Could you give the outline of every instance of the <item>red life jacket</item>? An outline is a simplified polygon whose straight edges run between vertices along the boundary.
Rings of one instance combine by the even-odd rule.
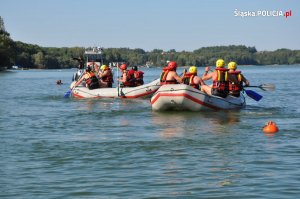
[[[132,69],[128,71],[125,71],[126,75],[126,82],[123,83],[125,87],[134,87],[135,85],[135,84],[134,69],[133,71]]]
[[[139,86],[144,84],[143,77],[144,72],[143,72],[139,70],[137,72],[136,70],[134,74],[135,78],[135,82],[136,86]]]
[[[135,71],[134,74],[135,78],[138,79],[143,79],[143,75],[145,73],[139,70],[137,71]]]
[[[194,88],[199,89],[199,84],[195,84],[194,81],[194,79],[195,75],[188,72],[186,73],[185,74],[183,79],[183,83],[187,85],[189,85]]]
[[[241,71],[230,71],[229,74],[229,91],[233,91],[240,92],[242,89],[242,78]]]
[[[160,85],[171,84],[175,84],[179,83],[174,79],[175,80],[166,80],[167,78],[168,72],[169,74],[170,70],[165,70],[161,73],[160,78]]]
[[[218,76],[217,74],[217,78],[213,79],[213,84],[212,88],[218,91],[228,91],[229,89],[228,73],[228,69],[224,68],[216,68],[215,71],[216,69]]]

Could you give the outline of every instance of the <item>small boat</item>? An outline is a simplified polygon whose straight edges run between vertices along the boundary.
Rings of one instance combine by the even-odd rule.
[[[197,111],[208,110],[217,110],[240,109],[245,107],[246,103],[244,95],[242,94],[238,97],[231,96],[229,95],[225,98],[220,97],[216,96],[208,95],[201,91],[190,86],[183,84],[167,84],[169,85],[164,85],[160,87],[156,93],[152,96],[151,100],[152,110],[156,111],[177,110]]]
[[[120,88],[122,87],[108,88],[101,88],[90,90],[83,85],[80,85],[76,87],[72,90],[72,93],[73,97],[78,98],[145,98],[149,98],[158,90],[160,86],[160,82],[158,78],[150,83],[135,87],[126,87]],[[75,84],[75,80],[71,85],[71,87]]]

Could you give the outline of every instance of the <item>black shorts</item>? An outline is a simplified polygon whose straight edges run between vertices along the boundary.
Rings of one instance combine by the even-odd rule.
[[[236,97],[240,97],[240,92],[236,93],[231,93],[230,91],[229,95]]]
[[[225,91],[215,90],[217,89],[212,89],[212,95],[217,96],[224,98],[226,98],[228,94],[229,93]]]
[[[92,82],[89,86],[88,84],[88,89],[92,90],[95,89],[99,88],[100,87],[98,82]]]

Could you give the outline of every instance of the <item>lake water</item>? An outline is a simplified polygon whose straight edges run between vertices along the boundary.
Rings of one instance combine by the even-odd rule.
[[[107,99],[87,100],[65,99],[63,94],[68,90],[74,70],[37,70],[2,72],[0,76],[1,83],[0,116],[0,198],[145,198],[273,198],[298,198],[300,194],[300,93],[299,84],[300,65],[294,66],[256,66],[240,67],[253,86],[269,82],[276,85],[276,90],[270,93],[256,88],[252,89],[264,96],[258,103],[247,96],[247,107],[240,111],[198,112],[166,112],[162,113],[152,112],[149,99]],[[281,130],[273,136],[262,133],[262,128],[268,120],[275,121]],[[159,77],[160,69],[144,69],[146,83]],[[58,79],[62,79],[63,85],[55,85]]]

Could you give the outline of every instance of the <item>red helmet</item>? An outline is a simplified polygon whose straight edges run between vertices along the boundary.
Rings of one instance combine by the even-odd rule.
[[[119,68],[122,70],[126,70],[127,69],[127,65],[125,64],[121,64]]]
[[[171,61],[170,63],[169,61],[167,68],[170,70],[175,70],[177,67],[177,63],[173,61]]]

